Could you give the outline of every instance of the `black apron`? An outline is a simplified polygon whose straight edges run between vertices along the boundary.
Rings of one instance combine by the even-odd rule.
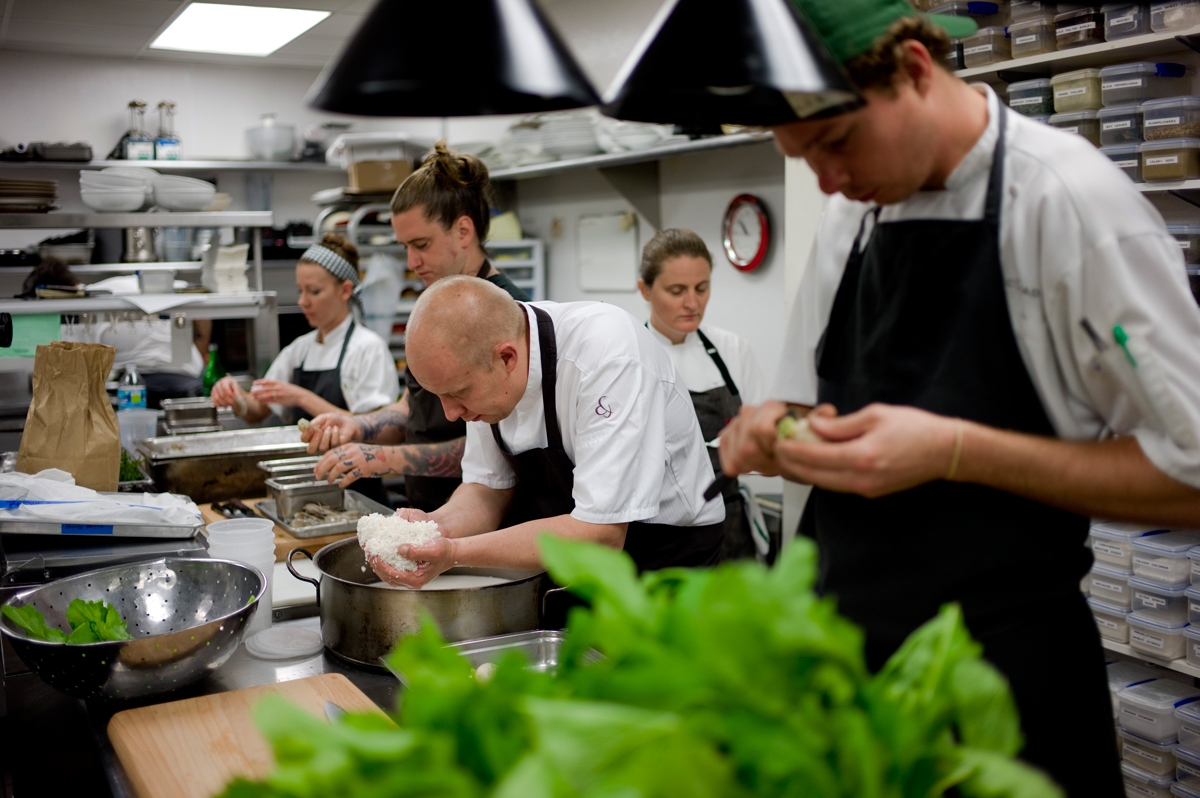
[[[341,387],[341,369],[347,349],[355,328],[355,323],[352,319],[346,332],[335,369],[309,371],[304,369],[302,364],[294,369],[290,379],[291,384],[308,390],[338,408],[349,411],[348,405]],[[368,498],[389,506],[382,480],[378,478],[357,480],[350,488]],[[311,420],[312,416],[298,406],[284,409],[289,424],[294,424],[302,419]]]
[[[937,481],[877,499],[814,488],[801,528],[818,539],[821,555],[820,591],[836,595],[840,611],[865,629],[868,665],[876,671],[911,631],[934,616],[943,602],[956,601],[962,605],[968,627],[1013,688],[1027,743],[1021,757],[1049,772],[1071,796],[1124,794],[1117,762],[1103,654],[1095,624],[1078,586],[1092,559],[1084,547],[1088,519],[1007,493],[976,485]],[[1055,434],[1019,352],[1007,306],[999,253],[1005,143],[1005,111],[1003,107],[982,220],[911,220],[877,223],[864,249],[861,228],[835,298],[829,322],[817,349],[818,399],[845,415],[874,402],[911,406],[1004,429],[1045,436]],[[1070,733],[1060,724],[1070,716]]]
[[[576,506],[573,497],[573,463],[564,449],[556,409],[557,348],[555,330],[550,316],[540,308],[532,307],[537,321],[542,372],[542,398],[548,443],[545,449],[533,449],[514,455],[502,439],[498,425],[491,425],[493,436],[503,456],[518,478],[513,498],[503,523],[505,527],[529,521],[570,514]],[[724,533],[724,523],[693,527],[679,527],[638,521],[629,523],[623,550],[632,557],[639,571],[681,566],[709,566],[717,564]]]
[[[464,437],[466,433],[465,421],[460,420],[450,421],[446,418],[441,401],[437,395],[424,389],[406,368],[404,376],[409,412],[406,428],[405,444],[423,444],[440,443]],[[443,505],[462,482],[460,477],[438,477],[415,475],[405,475],[405,494],[414,507],[430,513]],[[492,265],[485,259],[476,276],[498,285],[519,301],[528,300],[528,296],[503,275],[493,275],[494,279],[486,277]]]

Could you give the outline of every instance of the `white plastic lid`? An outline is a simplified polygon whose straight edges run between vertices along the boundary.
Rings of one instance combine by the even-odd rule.
[[[1191,764],[1200,765],[1200,754],[1181,745],[1176,747],[1175,752],[1176,756]]]
[[[1086,602],[1091,606],[1093,610],[1106,614],[1125,618],[1131,613],[1130,609],[1114,606],[1095,598],[1089,597]]]
[[[1200,640],[1200,628],[1198,628],[1194,625],[1190,625],[1183,630],[1184,636],[1194,640]]]
[[[1112,145],[1101,147],[1099,151],[1111,158],[1115,156],[1120,157],[1125,156],[1136,155],[1138,151],[1138,143],[1127,143],[1129,144]],[[1118,540],[1128,540],[1124,537],[1110,537],[1104,534],[1098,534],[1094,527],[1092,531],[1092,536],[1098,538]]]
[[[244,641],[247,651],[258,658],[276,660],[311,656],[319,653],[323,648],[323,642],[320,634],[312,630],[286,626],[272,626],[249,637]]]
[[[1175,772],[1163,775],[1159,775],[1151,774],[1134,766],[1127,761],[1121,762],[1121,769],[1125,777],[1130,778],[1144,784],[1152,784],[1160,788],[1167,788],[1175,782]]]
[[[1133,116],[1141,113],[1141,104],[1131,104],[1115,106],[1109,106],[1099,110],[1097,113],[1100,119],[1116,116]]]
[[[1119,699],[1132,705],[1159,712],[1170,710],[1181,705],[1190,703],[1200,699],[1200,690],[1170,679],[1157,679],[1153,681],[1138,684],[1122,689],[1118,695]]]
[[[1135,576],[1130,578],[1129,585],[1159,595],[1167,596],[1176,598],[1184,596],[1189,585],[1185,584],[1168,586],[1158,582]]]
[[[1087,68],[1064,73],[1052,77],[1051,80],[1052,85],[1057,85],[1061,83],[1090,78],[1099,79],[1100,75],[1100,70],[1095,68]]]
[[[1096,538],[1116,540],[1129,540],[1142,537],[1147,535],[1164,533],[1169,530],[1164,528],[1121,522],[1099,522],[1091,525],[1091,532]],[[1101,148],[1102,151],[1119,147],[1138,147],[1137,143],[1122,145],[1114,145],[1110,147]]]
[[[1172,753],[1174,748],[1178,744],[1175,739],[1165,743],[1158,743],[1147,740],[1123,728],[1118,728],[1117,732],[1120,737],[1136,744],[1141,747],[1162,753]]]
[[[1093,121],[1098,119],[1098,112],[1094,110],[1083,110],[1073,112],[1053,114],[1050,118],[1050,125],[1066,124],[1074,122],[1087,121]]]
[[[1120,690],[1137,684],[1141,684],[1158,678],[1157,672],[1145,666],[1125,661],[1117,661],[1106,666],[1107,677],[1110,690]]]
[[[1131,542],[1132,548],[1138,551],[1153,553],[1157,555],[1183,559],[1192,547],[1200,545],[1200,535],[1182,531],[1173,531],[1162,534],[1149,536],[1136,539]],[[1195,139],[1196,143],[1200,147],[1200,139]]]
[[[1097,562],[1092,565],[1092,571],[1111,578],[1126,580],[1130,579],[1133,574],[1132,570],[1113,567],[1111,564]]]
[[[1014,92],[1026,91],[1040,89],[1048,89],[1051,85],[1050,79],[1044,78],[1036,79],[1010,83],[1007,87],[1007,91],[1010,96]],[[1016,28],[1015,24],[1009,29]]]
[[[1200,139],[1194,138],[1178,138],[1176,139],[1171,139],[1145,142],[1139,146],[1139,152],[1162,151],[1168,150],[1191,149],[1200,149]]]
[[[1191,223],[1193,224],[1170,224],[1166,226],[1167,231],[1172,235],[1200,235],[1200,224]],[[1189,558],[1193,552],[1189,550]],[[1198,553],[1196,558],[1200,558],[1200,553]]]
[[[1200,724],[1200,704],[1189,703],[1181,705],[1176,708],[1174,713],[1176,717],[1191,723]]]
[[[1187,784],[1176,782],[1169,787],[1173,795],[1180,796],[1180,798],[1200,798],[1200,792],[1189,788]]]
[[[1157,64],[1148,62],[1136,62],[1107,66],[1100,70],[1102,77],[1106,77],[1120,75],[1154,75],[1158,73]]]
[[[1167,110],[1186,108],[1187,109],[1200,109],[1200,97],[1194,96],[1179,96],[1177,97],[1149,100],[1143,102],[1143,113],[1150,113]]]
[[[1146,616],[1135,610],[1128,617],[1129,623],[1136,627],[1165,634],[1179,634],[1188,624],[1187,620],[1166,622]],[[1196,694],[1200,697],[1200,690]]]

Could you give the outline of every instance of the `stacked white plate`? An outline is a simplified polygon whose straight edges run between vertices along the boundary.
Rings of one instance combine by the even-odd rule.
[[[544,151],[562,158],[580,157],[600,152],[591,115],[576,113],[567,113],[546,116],[539,131]]]
[[[213,201],[217,188],[212,184],[198,179],[176,176],[159,176],[154,179],[153,186],[155,200],[157,205],[170,211],[202,211]]]
[[[19,212],[44,212],[53,208],[57,195],[57,181],[47,180],[3,179],[0,183],[0,211]]]
[[[80,172],[80,187],[82,200],[88,207],[101,212],[130,212],[142,210],[153,204],[153,193],[151,183],[158,174],[153,170],[140,168],[113,167],[99,171],[84,170]]]

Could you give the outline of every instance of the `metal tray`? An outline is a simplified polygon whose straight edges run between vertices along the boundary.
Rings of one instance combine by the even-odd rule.
[[[193,537],[201,532],[205,525],[202,520],[192,525],[158,525],[137,523],[121,524],[81,524],[73,522],[62,523],[48,520],[43,521],[0,519],[0,534],[67,535],[79,535],[148,538],[168,538],[181,539]],[[100,495],[120,496],[120,493],[101,492]]]
[[[262,460],[256,466],[265,472],[269,478],[288,476],[305,473],[312,474],[315,467],[320,458],[319,454],[315,456],[288,458],[273,460]]]
[[[539,672],[556,672],[559,662],[559,655],[566,633],[558,630],[549,631],[541,630],[459,642],[446,646],[459,652],[476,668],[486,663],[496,662],[510,651],[521,651],[529,661],[528,669]]]
[[[277,513],[286,518],[291,518],[307,504],[312,503],[324,504],[334,509],[342,509],[343,500],[343,489],[336,485],[315,478],[311,472],[285,476],[272,477],[264,481],[270,496],[276,503]]]
[[[294,529],[278,516],[275,500],[266,499],[256,503],[255,508],[262,516],[270,519],[294,537],[304,539],[353,532],[357,532],[357,521],[347,521]],[[367,498],[352,490],[346,489],[343,496],[343,508],[359,510],[369,513],[392,515],[394,511],[390,508]]]

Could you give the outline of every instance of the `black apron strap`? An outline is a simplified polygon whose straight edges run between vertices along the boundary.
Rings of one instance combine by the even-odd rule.
[[[698,327],[696,332],[706,351],[718,369],[725,383],[725,386],[734,397],[738,397],[739,393],[738,389],[717,349]]]
[[[536,319],[539,336],[540,351],[542,399],[547,439],[547,449],[558,451],[564,450],[556,409],[556,385],[557,351],[556,337],[552,320],[548,313],[541,309],[530,305]],[[494,439],[503,453],[511,455],[511,451],[504,442],[500,434],[498,424],[490,424]]]
[[[491,265],[489,260],[485,258],[479,270],[477,271],[476,276],[482,279],[486,279],[491,269]]]
[[[348,346],[355,329],[355,322],[351,320],[350,325],[345,335],[342,347],[339,354],[336,369],[340,376],[341,369]]]

